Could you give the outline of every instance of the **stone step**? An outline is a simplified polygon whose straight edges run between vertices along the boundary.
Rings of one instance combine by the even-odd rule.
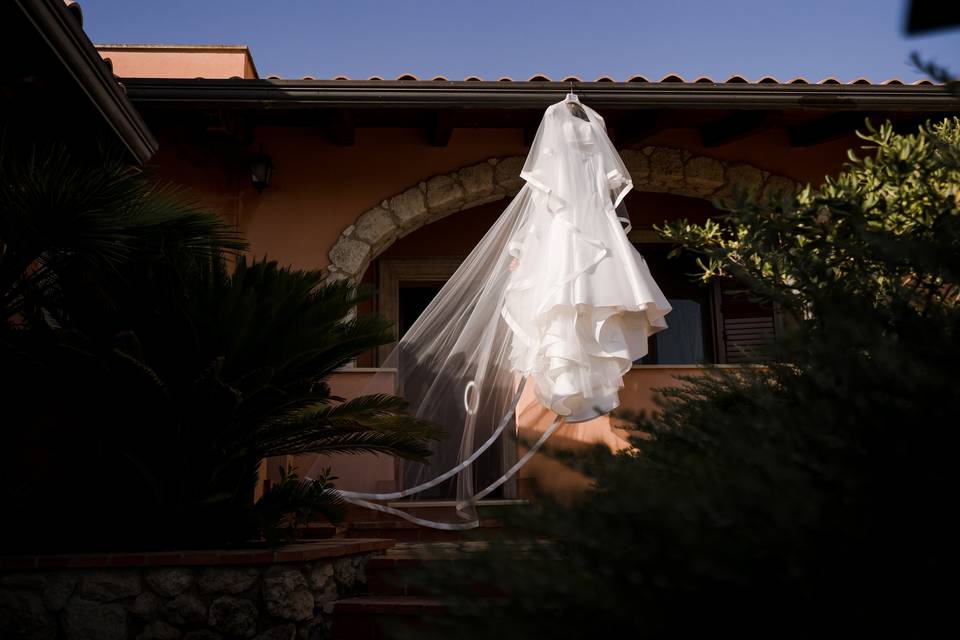
[[[441,563],[458,562],[468,557],[472,553],[486,549],[489,543],[485,541],[459,541],[454,543],[438,542],[421,544],[400,542],[384,553],[371,558],[366,568],[367,586],[369,595],[412,596],[427,596],[432,594],[422,586],[429,577],[429,572],[434,569],[439,569]],[[502,596],[503,592],[497,585],[475,582],[464,587],[465,591],[474,597],[493,597]],[[528,543],[518,543],[518,553],[522,553],[523,545]]]
[[[336,601],[333,611],[332,640],[380,640],[393,637],[390,631],[400,628],[406,631],[415,631],[424,637],[437,637],[427,635],[431,627],[429,616],[439,616],[445,613],[444,606],[439,600],[425,597],[403,596],[362,596]]]
[[[334,525],[329,523],[309,523],[308,525],[298,530],[298,534],[301,538],[310,540],[336,538],[343,538],[346,531],[346,527]]]
[[[445,618],[453,614],[445,604],[436,598],[412,596],[374,596],[370,595],[351,598],[337,601],[333,607],[331,636],[332,640],[385,640],[398,637],[448,638],[451,630],[449,623],[443,624]],[[484,598],[487,602],[505,605],[506,601],[501,598]]]
[[[478,528],[464,531],[449,531],[425,528],[405,521],[380,521],[352,522],[341,525],[334,525],[327,523],[312,523],[300,530],[300,536],[304,539],[314,540],[318,539],[341,538],[347,539],[376,537],[392,539],[405,542],[420,542],[474,540],[487,540],[505,533],[499,520],[482,520]]]
[[[384,521],[356,522],[348,524],[340,536],[346,538],[360,538],[379,537],[392,539],[405,542],[433,542],[467,540],[479,540],[488,539],[501,535],[504,531],[500,520],[487,519],[481,521],[479,527],[472,529],[456,531],[429,528],[405,521],[388,522]]]
[[[506,533],[498,516],[508,511],[529,506],[528,500],[484,500],[477,505],[481,520],[478,528],[463,530],[445,530],[426,527],[413,523],[394,515],[366,509],[348,504],[343,521],[335,525],[325,522],[311,523],[301,532],[304,538],[314,539],[335,537],[340,538],[358,538],[381,537],[407,542],[432,542],[470,540],[488,540]],[[421,518],[439,521],[449,520],[456,503],[452,501],[400,501],[387,504]],[[510,531],[510,536],[523,535],[518,532]]]
[[[356,639],[377,640],[393,637],[389,632],[398,629],[426,638],[450,636],[441,634],[450,630],[438,627],[437,619],[451,615],[441,600],[423,591],[424,572],[436,567],[435,563],[458,562],[490,546],[488,540],[444,542],[399,542],[389,549],[371,558],[366,567],[367,589],[369,594],[335,602],[333,613],[332,637],[336,640]],[[503,593],[494,585],[475,583],[465,585],[459,593],[491,602],[503,602]],[[551,544],[547,541],[524,540],[507,542],[521,555],[532,545]]]
[[[411,555],[404,556],[400,555],[391,556],[387,555],[380,555],[370,559],[366,568],[367,590],[371,596],[427,596],[432,595],[421,586],[423,572],[438,562],[449,562],[448,558],[424,558]]]

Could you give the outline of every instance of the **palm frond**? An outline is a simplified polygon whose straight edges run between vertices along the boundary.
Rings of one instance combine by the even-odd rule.
[[[254,506],[254,513],[258,523],[258,527],[269,544],[276,545],[283,538],[291,540],[297,535],[297,527],[306,524],[319,515],[332,522],[337,522],[342,518],[344,501],[332,484],[333,478],[326,469],[318,479],[302,480],[289,469],[280,467],[280,481],[263,494]]]
[[[288,434],[287,438],[266,439],[261,443],[263,455],[268,456],[307,454],[351,454],[374,453],[401,457],[412,461],[425,462],[432,453],[423,438],[413,438],[403,430],[375,429],[360,430],[355,428],[326,427],[321,429],[304,431],[297,434]]]
[[[430,453],[429,442],[439,436],[440,431],[434,424],[403,414],[407,404],[402,398],[380,394],[359,397],[339,404],[316,404],[286,412],[266,422],[255,436],[264,448],[264,455],[291,455],[301,453],[345,453],[352,447],[357,452],[387,453],[415,460],[424,460]]]
[[[215,214],[203,211],[185,200],[174,188],[158,185],[139,170],[132,169],[118,157],[109,157],[101,163],[78,162],[63,146],[36,147],[25,152],[5,149],[0,154],[0,212],[0,296],[4,320],[28,311],[26,292],[42,301],[47,294],[56,296],[56,284],[68,277],[76,282],[97,282],[106,279],[124,281],[124,264],[134,260],[169,261],[204,258],[223,251],[241,251],[247,246],[238,233]]]

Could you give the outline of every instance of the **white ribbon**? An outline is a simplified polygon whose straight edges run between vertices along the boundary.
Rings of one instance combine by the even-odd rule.
[[[402,510],[371,501],[395,500],[415,495],[440,484],[468,467],[480,457],[497,439],[505,429],[515,411],[521,397],[526,381],[525,377],[519,384],[513,403],[489,438],[464,461],[437,477],[425,483],[400,491],[388,493],[368,493],[337,490],[338,494],[347,502],[370,509],[396,516],[421,526],[444,530],[468,530],[479,527],[479,519],[473,518],[463,523],[450,523],[438,522],[414,516]],[[488,486],[468,500],[457,503],[456,510],[461,517],[468,517],[461,512],[469,506],[473,505],[510,479],[526,464],[563,422],[563,417],[558,416],[532,447],[504,474]],[[465,404],[470,386],[471,382],[465,391]],[[467,404],[468,414],[471,407]]]
[[[463,516],[462,511],[468,507],[475,504],[515,475],[537,452],[549,438],[563,423],[563,416],[558,416],[538,440],[506,473],[468,500],[457,503],[456,508],[459,515]],[[473,529],[479,527],[479,518],[474,518],[464,523],[449,523],[439,522],[417,517],[399,509],[359,499],[344,497],[345,500],[353,504],[397,516],[412,523],[431,528],[452,531]]]
[[[487,441],[462,462],[438,477],[425,483],[398,492],[386,493],[371,493],[344,491],[338,491],[344,499],[377,500],[395,500],[417,494],[440,484],[455,475],[469,466],[492,445],[505,429],[518,404],[526,382],[525,377],[520,383],[513,402],[511,406]]]
[[[464,404],[467,415],[474,415],[477,410],[479,402],[479,392],[476,392],[476,385],[474,380],[470,380],[465,387],[464,394]],[[470,398],[470,392],[472,388],[475,391],[474,400],[471,407]]]
[[[457,503],[457,509],[462,510],[467,506],[476,503],[505,482],[522,468],[542,446],[556,430],[560,427],[563,422],[563,416],[558,416],[532,447],[514,465],[510,470],[489,486],[475,495],[471,499]]]

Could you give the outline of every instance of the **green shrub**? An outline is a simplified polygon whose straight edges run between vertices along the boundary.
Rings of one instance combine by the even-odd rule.
[[[490,607],[473,597],[453,598],[459,637],[546,638],[582,638],[610,634],[631,637],[683,637],[697,633],[774,637],[865,636],[892,633],[920,636],[949,621],[948,585],[952,578],[953,516],[960,346],[960,123],[953,119],[898,136],[888,125],[865,133],[867,157],[852,156],[844,171],[821,186],[763,203],[744,193],[733,212],[701,225],[676,223],[665,230],[684,250],[699,253],[705,279],[723,274],[739,278],[758,298],[778,304],[793,328],[778,345],[775,360],[764,367],[716,370],[664,392],[663,412],[637,418],[636,452],[613,455],[600,452],[581,462],[597,485],[572,507],[543,502],[515,523],[554,544],[534,545],[521,552],[503,544],[428,576],[437,594],[468,593],[460,587],[475,582],[500,585],[508,604]]]

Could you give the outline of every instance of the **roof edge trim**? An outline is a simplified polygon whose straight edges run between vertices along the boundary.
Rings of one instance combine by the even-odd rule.
[[[141,164],[149,160],[158,148],[158,143],[144,121],[83,30],[62,0],[14,0],[22,12],[91,101],[117,135],[136,161]]]
[[[246,108],[257,106],[284,109],[313,108],[543,108],[563,98],[570,89],[570,83],[545,81],[522,82],[405,80],[401,81],[300,80],[180,79],[127,78],[124,82],[130,98],[140,104]],[[774,109],[838,110],[903,110],[960,111],[960,98],[941,85],[850,85],[646,82],[579,82],[573,89],[593,105],[607,108]]]

